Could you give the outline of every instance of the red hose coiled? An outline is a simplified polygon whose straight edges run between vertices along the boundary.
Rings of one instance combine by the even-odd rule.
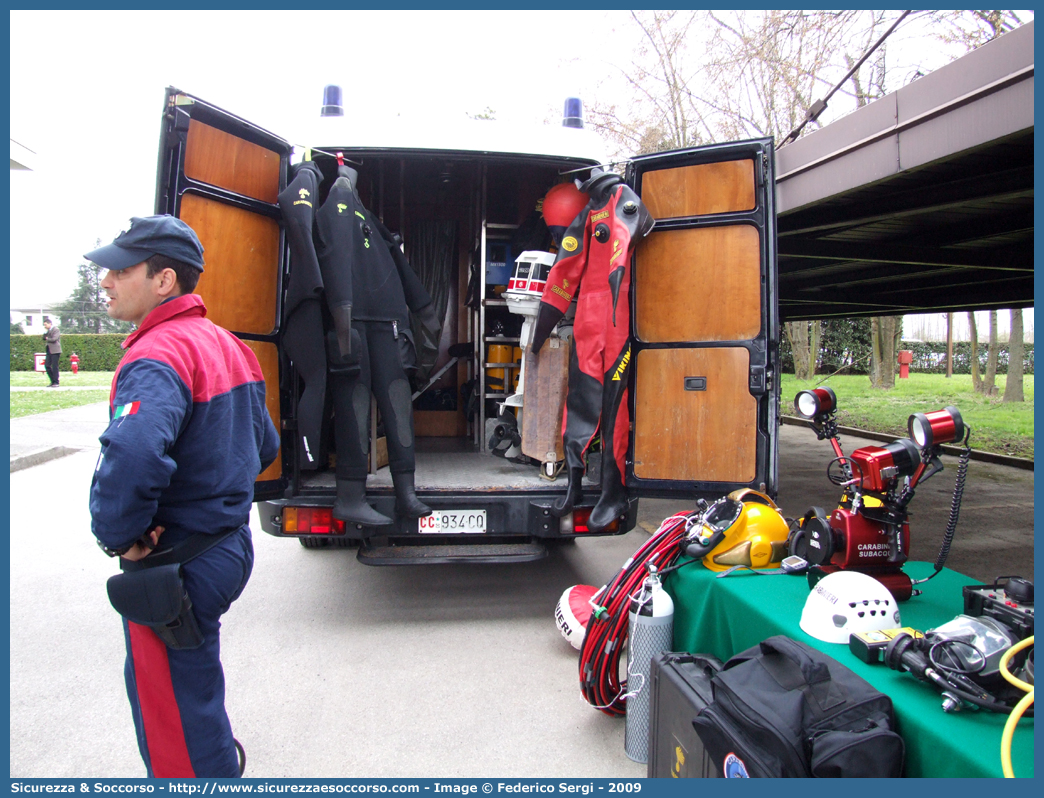
[[[593,596],[591,602],[596,605],[589,621],[579,654],[579,672],[582,695],[588,703],[610,716],[623,716],[625,712],[626,679],[620,680],[620,656],[628,639],[631,598],[639,592],[651,564],[661,571],[671,566],[683,552],[682,542],[699,513],[695,511],[687,514],[678,514],[665,519],[657,530],[624,565],[612,580]]]

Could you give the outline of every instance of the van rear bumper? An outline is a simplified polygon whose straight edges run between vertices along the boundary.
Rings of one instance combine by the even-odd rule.
[[[451,535],[463,544],[471,540],[481,545],[490,538],[575,538],[624,534],[634,528],[637,522],[638,498],[630,498],[627,512],[616,530],[597,533],[562,531],[562,521],[551,513],[550,507],[562,495],[560,491],[527,491],[511,494],[499,493],[494,496],[474,492],[418,493],[418,498],[437,512],[441,510],[486,510],[486,533]],[[418,520],[395,517],[395,495],[390,492],[368,495],[368,502],[380,513],[395,520],[391,526],[375,527],[346,523],[345,538],[365,539],[377,536],[396,538],[404,537],[431,538],[429,534],[418,532]],[[331,537],[327,535],[305,535],[283,532],[282,509],[288,506],[299,507],[331,508],[335,497],[328,496],[308,496],[259,502],[257,506],[263,531],[276,537]],[[593,507],[597,500],[597,494],[582,495],[580,507]]]

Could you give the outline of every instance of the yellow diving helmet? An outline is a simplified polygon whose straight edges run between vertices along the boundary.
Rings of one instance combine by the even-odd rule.
[[[735,566],[746,566],[756,569],[779,567],[781,561],[787,554],[788,525],[780,513],[777,505],[765,494],[746,488],[733,492],[713,503],[702,516],[697,538],[687,546],[686,553],[692,557],[700,557],[707,568],[716,571],[723,571]]]

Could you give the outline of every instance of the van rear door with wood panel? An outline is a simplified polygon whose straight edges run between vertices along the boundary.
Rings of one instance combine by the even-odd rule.
[[[777,438],[779,382],[776,247],[772,140],[764,139],[637,157],[629,168],[628,179],[656,220],[655,229],[636,248],[632,279],[632,325],[634,364],[631,386],[632,425],[627,482],[638,496],[717,496],[745,486],[777,494]]]
[[[239,118],[173,88],[168,87],[161,134],[157,183],[156,212],[180,217],[195,230],[203,246],[206,266],[196,290],[207,306],[208,318],[242,338],[257,356],[265,377],[267,407],[277,429],[281,429],[280,365],[276,344],[279,327],[284,244],[277,197],[286,180],[291,144]],[[281,451],[272,465],[259,475],[255,488],[255,501],[281,496],[286,484]]]

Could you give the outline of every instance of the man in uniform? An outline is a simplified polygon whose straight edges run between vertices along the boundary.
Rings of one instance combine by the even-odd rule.
[[[150,576],[165,570],[156,566],[180,563],[180,573],[203,643],[177,648],[160,636],[165,628],[123,620],[127,653],[125,675],[140,751],[150,777],[232,777],[241,775],[246,757],[233,737],[224,705],[224,678],[219,656],[220,617],[241,593],[252,571],[253,552],[248,520],[255,478],[278,454],[279,437],[265,406],[265,383],[257,359],[244,343],[204,318],[207,310],[194,289],[204,266],[203,249],[194,231],[182,221],[166,215],[132,219],[130,230],[84,257],[108,271],[100,283],[109,298],[108,316],[138,325],[122,345],[126,351],[113,379],[110,395],[110,424],[100,438],[102,448],[90,491],[92,530],[104,552],[120,559],[122,571]]]

